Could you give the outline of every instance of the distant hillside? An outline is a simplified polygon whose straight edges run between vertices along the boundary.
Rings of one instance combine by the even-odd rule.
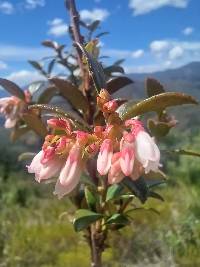
[[[118,96],[123,97],[128,96],[133,98],[137,97],[141,97],[145,95],[144,86],[144,82],[147,77],[152,77],[158,79],[165,87],[169,91],[179,91],[183,92],[188,93],[200,99],[200,62],[193,62],[176,69],[171,69],[163,71],[151,73],[134,74],[129,74],[128,76],[135,81],[134,85],[128,86],[119,92]]]

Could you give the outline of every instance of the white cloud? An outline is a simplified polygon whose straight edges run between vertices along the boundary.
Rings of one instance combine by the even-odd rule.
[[[7,64],[4,62],[0,60],[0,71],[2,69],[6,69],[7,68]]]
[[[133,9],[133,13],[136,17],[136,15],[140,15],[148,13],[152,11],[163,7],[168,6],[179,8],[186,8],[189,2],[189,0],[129,0],[129,7]]]
[[[151,41],[150,48],[153,53],[160,53],[164,51],[169,48],[169,42],[165,40],[156,40],[152,42]]]
[[[190,27],[186,27],[182,32],[183,34],[187,36],[187,35],[191,35],[193,33],[194,29],[195,28]]]
[[[7,1],[0,1],[0,12],[2,12],[4,14],[9,15],[13,13],[14,11],[14,7],[12,3]]]
[[[103,21],[111,14],[105,9],[101,9],[97,8],[92,10],[87,10],[85,9],[80,11],[80,16],[82,20],[85,20],[90,22],[93,21],[98,20]]]
[[[32,82],[40,80],[45,80],[44,77],[37,72],[35,71],[22,70],[14,72],[11,73],[7,76],[5,78],[12,81],[21,86],[24,86]]]
[[[133,52],[132,53],[132,57],[135,58],[139,58],[143,56],[144,54],[144,50],[140,49],[137,50]]]
[[[30,9],[34,9],[38,7],[44,7],[46,3],[45,4],[45,0],[26,0],[25,4],[25,8]]]
[[[65,23],[64,23],[63,19],[59,18],[57,18],[53,19],[54,20],[48,22],[48,25],[50,25],[50,28],[48,32],[49,35],[53,35],[55,37],[60,37],[66,34],[67,34],[68,30],[68,25]]]
[[[173,60],[179,58],[183,56],[184,52],[184,51],[183,47],[179,46],[176,46],[172,48],[169,52],[169,59]]]
[[[11,61],[25,61],[29,59],[32,59],[37,60],[42,58],[43,57],[52,55],[52,51],[51,51],[48,49],[41,47],[32,47],[20,46],[8,45],[0,44],[0,57],[2,60]]]

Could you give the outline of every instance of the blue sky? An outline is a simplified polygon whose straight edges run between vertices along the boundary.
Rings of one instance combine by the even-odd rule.
[[[77,6],[83,19],[89,22],[95,19],[102,19],[101,31],[110,31],[110,34],[105,36],[101,39],[102,53],[111,57],[110,62],[120,58],[126,58],[124,65],[127,72],[149,72],[177,67],[192,61],[200,60],[200,0],[77,0]],[[20,84],[25,84],[30,81],[40,78],[37,72],[27,63],[27,59],[39,59],[44,56],[52,54],[50,50],[43,48],[40,44],[42,40],[49,39],[55,40],[60,43],[64,43],[70,45],[67,29],[67,25],[69,25],[69,18],[64,7],[64,0],[0,0],[0,23],[1,27],[0,48],[0,76],[8,78]]]

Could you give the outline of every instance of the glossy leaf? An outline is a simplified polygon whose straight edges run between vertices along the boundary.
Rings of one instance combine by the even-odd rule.
[[[159,83],[156,79],[151,78],[147,78],[146,81],[146,83],[145,84],[148,97],[149,97],[160,94],[165,92],[163,85]]]
[[[83,121],[85,120],[79,119],[73,114],[69,112],[67,112],[60,108],[52,105],[42,104],[36,104],[28,107],[30,110],[35,109],[43,111],[47,111],[51,114],[50,115],[57,117],[70,119],[73,124],[78,127],[82,129],[85,129],[90,130],[90,129],[89,125],[85,124],[87,123]]]
[[[91,224],[103,218],[103,215],[98,213],[96,213],[86,209],[80,209],[76,211],[75,219],[74,219],[73,223],[75,231],[80,231],[89,227],[90,225]]]
[[[116,78],[110,78],[112,79],[108,80],[107,85],[107,89],[110,94],[112,94],[116,92],[123,87],[132,83],[134,83],[134,81],[125,76],[121,76]]]
[[[106,224],[116,224],[125,225],[129,224],[129,220],[128,219],[125,215],[117,213],[115,214],[114,214],[106,220]]]
[[[126,103],[120,106],[117,111],[118,112],[121,119],[126,120],[124,119],[129,119],[142,114],[153,111],[158,112],[168,107],[186,104],[198,104],[198,103],[192,96],[182,93],[170,92],[166,92],[168,93],[163,93],[146,99],[135,104]]]
[[[91,76],[95,87],[98,93],[102,88],[106,88],[105,77],[104,71],[103,68],[99,62],[89,53],[78,43],[76,43],[76,45],[80,51],[81,51],[87,62],[88,68],[90,75]]]
[[[11,81],[10,81],[6,79],[0,78],[0,86],[2,86],[6,91],[15,96],[23,100],[25,99],[25,96],[23,90],[17,85]]]
[[[116,198],[120,196],[123,190],[123,186],[119,184],[115,184],[111,186],[110,186],[107,191],[106,200],[106,202]]]
[[[31,94],[32,96],[34,94],[45,86],[46,82],[44,81],[37,81],[32,83],[28,86],[27,90],[28,88],[28,90]]]
[[[95,211],[96,207],[97,198],[96,197],[88,187],[85,187],[85,196],[87,204],[90,210]]]
[[[39,103],[37,104],[44,104],[49,103],[52,98],[57,95],[58,95],[58,90],[55,86],[51,86],[49,87],[42,92],[39,97],[37,102]]]
[[[50,80],[58,89],[63,97],[64,97],[71,103],[74,108],[78,110],[82,110],[83,112],[87,112],[88,107],[88,103],[86,98],[85,97],[78,88],[77,88],[70,82],[69,81],[58,78],[51,78]]]
[[[24,113],[22,119],[23,117],[23,119],[29,128],[31,129],[39,135],[43,137],[45,137],[47,135],[47,131],[45,126],[41,120],[38,116],[32,113]]]

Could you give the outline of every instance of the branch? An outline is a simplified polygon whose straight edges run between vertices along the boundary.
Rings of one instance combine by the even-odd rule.
[[[65,4],[67,9],[69,10],[71,21],[70,31],[74,42],[80,43],[82,46],[83,42],[83,37],[81,36],[79,24],[80,24],[79,20],[80,18],[79,14],[76,8],[75,1],[76,0],[65,0]],[[81,69],[82,75],[84,75],[84,69],[82,61],[82,55],[80,50],[76,49],[77,51],[78,61],[80,69]]]

